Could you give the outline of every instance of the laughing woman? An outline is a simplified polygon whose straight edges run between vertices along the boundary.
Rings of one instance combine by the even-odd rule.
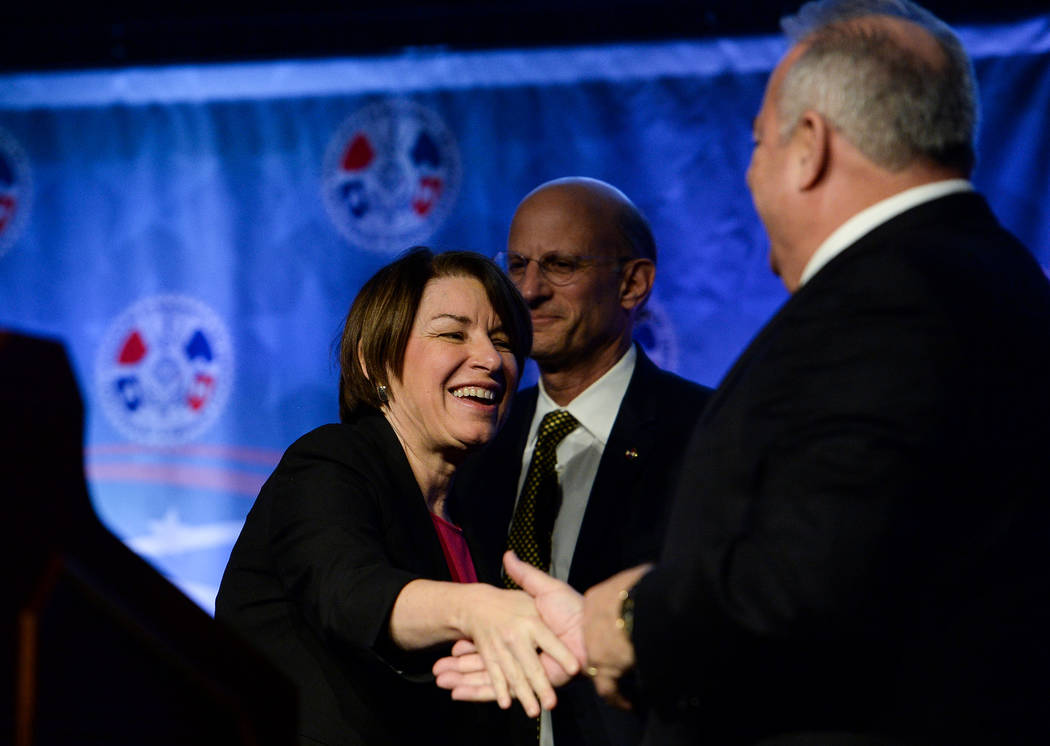
[[[535,653],[541,648],[575,672],[577,660],[540,621],[527,594],[477,583],[468,545],[445,511],[445,498],[456,467],[468,453],[491,440],[506,416],[531,339],[528,311],[518,293],[495,265],[477,253],[415,249],[379,271],[362,289],[349,310],[341,341],[340,424],[323,426],[294,442],[260,492],[229,559],[216,602],[216,615],[246,636],[292,679],[299,691],[300,743],[389,745],[499,743],[504,740],[486,724],[495,720],[479,706],[453,702],[433,685],[429,667],[453,640],[471,638],[482,653],[506,707],[515,696],[533,716],[555,699]]]

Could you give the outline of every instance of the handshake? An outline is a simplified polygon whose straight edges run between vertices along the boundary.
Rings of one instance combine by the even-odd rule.
[[[504,555],[504,567],[508,576],[520,586],[521,591],[492,590],[502,594],[488,612],[478,612],[471,639],[461,639],[453,646],[451,655],[438,660],[432,668],[438,686],[450,691],[453,700],[481,702],[494,701],[506,710],[516,697],[529,717],[537,717],[542,709],[552,709],[558,701],[554,690],[582,672],[592,679],[598,693],[611,703],[627,710],[632,706],[618,691],[619,678],[634,665],[634,647],[619,622],[622,592],[634,586],[650,567],[645,565],[625,570],[581,594],[565,583],[520,560],[511,550]]]

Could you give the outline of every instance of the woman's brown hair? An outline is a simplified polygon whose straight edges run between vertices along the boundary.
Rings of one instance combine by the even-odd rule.
[[[340,343],[340,377],[339,396],[340,420],[349,421],[362,407],[379,408],[382,404],[377,391],[378,386],[388,386],[390,374],[398,379],[402,377],[405,351],[425,287],[430,280],[441,277],[470,277],[480,282],[507,335],[520,371],[531,348],[532,332],[529,311],[519,292],[495,263],[479,253],[467,251],[452,251],[436,253],[425,247],[414,247],[380,270],[366,282],[354,300],[347,315]]]

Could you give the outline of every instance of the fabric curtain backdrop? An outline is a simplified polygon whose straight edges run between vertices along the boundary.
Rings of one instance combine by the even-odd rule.
[[[503,247],[512,210],[524,194],[546,179],[573,174],[601,178],[625,190],[651,219],[659,247],[659,272],[648,318],[637,338],[658,364],[712,386],[787,294],[768,268],[768,246],[743,180],[751,149],[751,126],[768,74],[786,48],[782,38],[767,37],[571,48],[466,52],[416,51],[389,57],[0,75],[0,325],[64,339],[76,367],[88,414],[86,466],[96,510],[111,529],[209,611],[230,549],[258,489],[288,443],[319,424],[337,419],[335,341],[350,300],[373,271],[413,244],[494,254]],[[1005,26],[959,29],[975,61],[983,108],[975,184],[1045,267],[1050,264],[1050,25],[1050,14]]]

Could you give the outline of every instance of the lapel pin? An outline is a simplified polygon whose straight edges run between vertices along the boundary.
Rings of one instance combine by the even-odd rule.
[[[632,460],[637,459],[639,455],[637,451],[633,448],[628,448],[625,453],[625,457]]]

